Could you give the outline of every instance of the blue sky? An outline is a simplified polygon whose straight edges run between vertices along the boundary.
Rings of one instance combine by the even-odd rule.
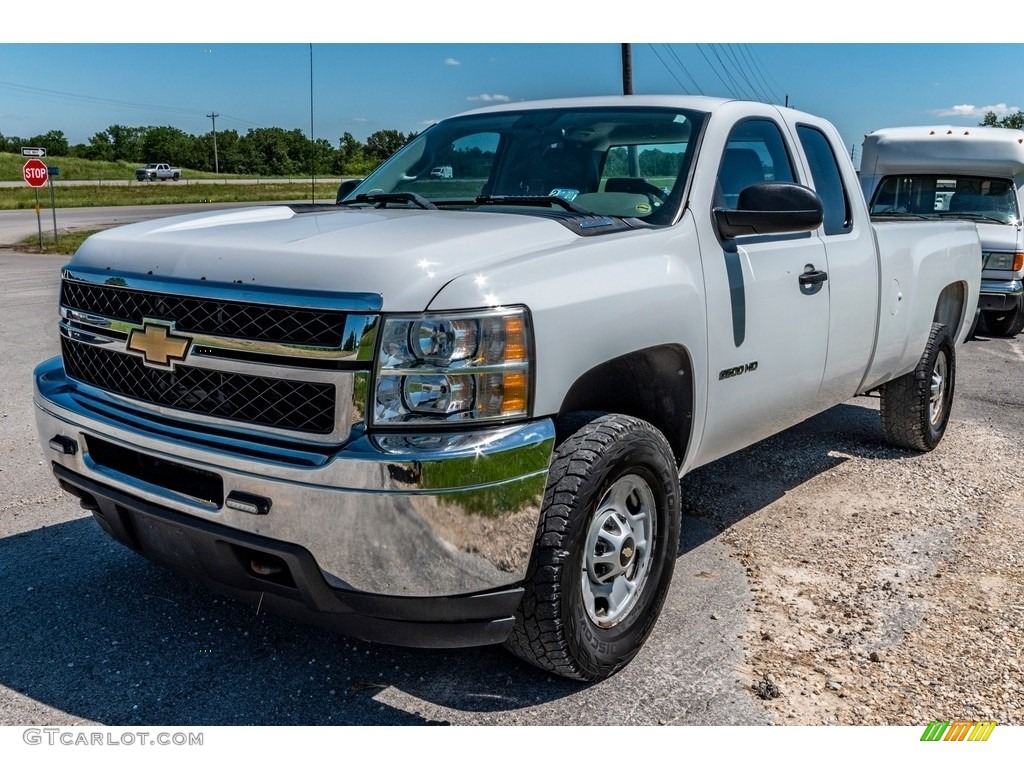
[[[112,125],[172,125],[195,135],[211,130],[210,113],[218,113],[217,130],[272,126],[309,131],[311,94],[313,133],[335,144],[346,130],[361,140],[379,128],[417,131],[441,117],[488,103],[550,97],[621,92],[620,46],[608,33],[632,42],[635,92],[641,93],[705,93],[783,102],[830,118],[857,153],[864,133],[880,127],[916,124],[976,125],[986,111],[1011,112],[1024,107],[1021,76],[1024,44],[977,42],[984,26],[974,29],[972,18],[950,19],[955,29],[917,30],[918,37],[876,43],[798,40],[784,28],[765,27],[738,2],[727,30],[717,19],[678,20],[679,37],[646,43],[663,11],[628,21],[606,17],[603,23],[532,0],[517,1],[515,18],[499,19],[496,5],[482,17],[479,3],[457,2],[388,7],[392,20],[342,4],[302,4],[310,12],[287,18],[250,19],[240,28],[233,19],[215,17],[204,4],[183,0],[172,23],[133,12],[131,27],[118,32],[76,19],[70,8],[50,14],[60,23],[0,32],[0,134],[25,137],[59,129],[75,144]],[[104,2],[89,4],[88,19],[102,18]],[[773,8],[812,8],[821,6],[790,0]],[[901,16],[891,16],[885,29],[892,35],[901,27]],[[960,34],[972,42],[939,44]],[[215,37],[196,39],[197,25]]]

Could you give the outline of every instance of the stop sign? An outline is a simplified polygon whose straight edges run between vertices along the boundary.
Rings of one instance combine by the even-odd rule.
[[[23,167],[23,177],[28,184],[33,187],[40,187],[45,185],[48,179],[48,168],[43,160],[36,158],[27,160]]]

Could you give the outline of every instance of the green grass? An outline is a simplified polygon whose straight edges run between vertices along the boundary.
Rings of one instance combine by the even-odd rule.
[[[73,255],[85,239],[101,230],[85,230],[60,234],[55,242],[53,232],[42,234],[42,247],[40,251],[40,239],[38,234],[24,238],[14,246],[14,250],[37,253],[41,252],[46,253]]]
[[[202,203],[292,201],[310,200],[310,184],[255,181],[251,184],[184,183],[162,182],[133,184],[129,186],[91,185],[68,187],[53,187],[54,208],[164,204],[193,204]],[[0,210],[34,209],[36,202],[36,189],[26,186],[0,189]],[[315,184],[316,201],[322,203],[333,202],[337,191],[337,183],[322,183]],[[49,186],[38,189],[39,204],[46,210],[52,206]]]
[[[68,186],[55,184],[53,188],[53,203],[56,208],[184,203],[258,202],[310,199],[310,183],[289,183],[273,178],[219,174],[182,169],[182,180],[161,182],[134,182],[134,173],[139,164],[124,162],[91,161],[79,158],[54,156],[43,159],[48,165],[58,167],[60,171],[53,181],[95,181],[95,184]],[[38,193],[39,204],[46,209],[51,206],[50,187],[32,188],[23,182],[22,171],[26,158],[14,153],[0,152],[0,180],[21,182],[18,187],[0,188],[0,210],[31,209],[35,207]],[[334,202],[338,182],[318,182],[314,187],[317,202]],[[228,180],[248,180],[246,184],[224,184]],[[123,182],[117,185],[106,183],[112,181]]]
[[[86,179],[91,180],[121,180],[134,178],[135,165],[125,162],[113,162],[91,161],[78,158],[48,157],[43,159],[48,166],[58,166],[61,172],[57,178],[72,180]],[[0,152],[0,181],[19,181],[23,179],[22,169],[27,158],[13,153]]]
[[[49,166],[59,168],[59,174],[54,180],[98,180],[102,181],[119,180],[134,180],[136,168],[144,167],[147,163],[133,163],[126,161],[97,161],[74,157],[48,156],[42,160]],[[16,153],[0,152],[0,181],[19,181],[23,180],[22,171],[26,158]],[[242,178],[238,175],[224,174],[217,174],[189,169],[182,169],[183,178],[192,179],[209,179]]]

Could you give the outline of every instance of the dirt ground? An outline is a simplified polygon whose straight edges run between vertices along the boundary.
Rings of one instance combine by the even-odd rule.
[[[754,597],[749,634],[743,638],[751,690],[765,702],[779,724],[903,725],[939,719],[994,720],[1001,724],[1024,724],[1024,676],[1021,672],[1024,626],[1024,452],[1021,441],[979,422],[953,422],[938,449],[924,456],[888,448],[879,441],[876,403],[862,397],[846,414],[822,455],[820,432],[833,429],[828,421],[816,420],[787,434],[784,445],[774,438],[743,454],[743,466],[718,461],[713,475],[699,471],[683,481],[692,514],[712,517],[746,568]]]

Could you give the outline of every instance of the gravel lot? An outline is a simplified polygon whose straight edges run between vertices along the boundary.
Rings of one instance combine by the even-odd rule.
[[[694,513],[709,516],[746,569],[755,601],[743,641],[746,657],[743,671],[779,724],[902,725],[940,719],[995,720],[1001,724],[1024,724],[1024,676],[1020,673],[1024,643],[1024,484],[1024,452],[1020,439],[983,424],[956,419],[936,451],[922,456],[886,448],[878,442],[877,413],[857,402],[716,464],[715,474],[684,479]],[[833,431],[829,449],[821,454],[821,431]],[[744,477],[742,484],[728,485],[719,477]]]
[[[0,605],[0,692],[0,724],[533,724],[861,724],[922,725],[933,719],[993,719],[1002,724],[1024,724],[1024,604],[1024,448],[1023,341],[982,338],[959,350],[957,391],[951,426],[939,448],[923,457],[884,446],[874,399],[858,398],[732,457],[699,469],[682,481],[686,516],[676,577],[662,618],[646,648],[626,670],[603,684],[579,687],[524,666],[498,649],[428,652],[368,645],[263,615],[180,580],[107,539],[69,497],[59,492],[43,462],[31,418],[29,374],[33,365],[56,349],[55,308],[58,259],[26,273],[27,257],[0,251],[0,355],[0,571],[6,586]]]

